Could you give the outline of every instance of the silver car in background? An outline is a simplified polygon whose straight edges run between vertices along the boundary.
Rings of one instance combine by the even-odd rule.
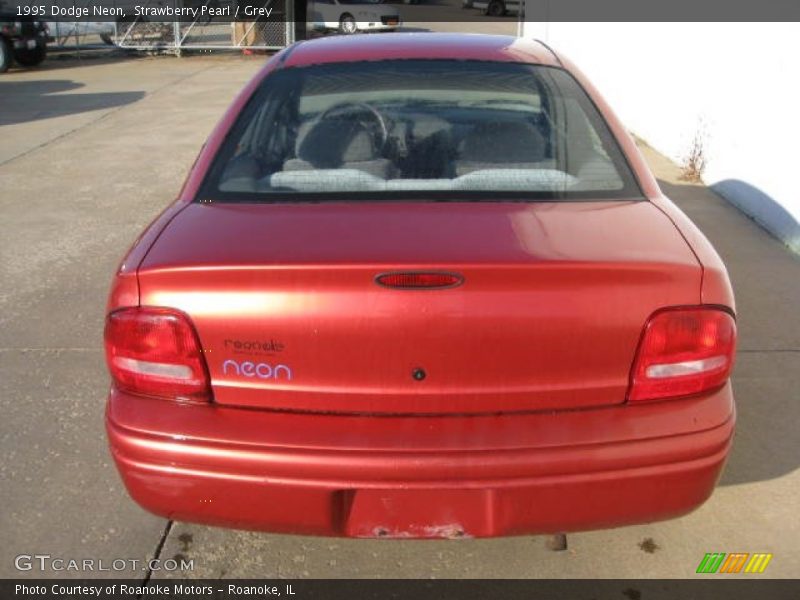
[[[309,0],[308,6],[309,22],[309,29],[326,32],[331,31],[337,31],[343,34],[353,34],[358,32],[375,31],[393,31],[401,25],[401,17],[396,7],[374,0]]]

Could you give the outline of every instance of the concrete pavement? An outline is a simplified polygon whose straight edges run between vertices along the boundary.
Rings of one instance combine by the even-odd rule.
[[[688,517],[664,523],[571,535],[567,553],[547,552],[542,538],[446,541],[362,541],[269,535],[166,522],[139,509],[125,494],[108,454],[101,420],[107,383],[102,354],[103,311],[110,278],[123,252],[147,223],[173,198],[206,135],[231,99],[264,59],[225,57],[165,58],[112,61],[53,61],[37,71],[16,71],[0,77],[0,211],[0,382],[0,447],[5,457],[0,466],[0,533],[0,577],[64,575],[60,573],[19,572],[13,567],[15,555],[41,553],[68,558],[168,558],[178,555],[194,560],[193,576],[267,577],[691,577],[704,553],[712,551],[771,552],[775,555],[765,576],[798,577],[800,568],[793,541],[799,538],[798,511],[800,441],[795,428],[800,419],[800,323],[797,308],[800,297],[800,262],[761,229],[702,186],[680,183],[676,167],[649,149],[644,151],[667,192],[707,234],[727,262],[737,294],[741,341],[734,381],[739,409],[739,429],[734,453],[719,489],[706,505]],[[147,574],[139,570],[120,573],[142,578]]]

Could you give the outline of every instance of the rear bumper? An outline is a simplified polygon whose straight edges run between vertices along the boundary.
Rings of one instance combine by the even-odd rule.
[[[670,518],[692,511],[710,496],[721,472],[732,442],[735,414],[730,385],[711,395],[687,400],[556,413],[459,417],[383,417],[298,414],[203,406],[185,406],[162,400],[139,398],[112,391],[108,402],[107,427],[112,453],[130,495],[146,509],[169,518],[231,527],[293,533],[366,537],[479,537],[597,529]]]
[[[360,30],[394,30],[401,26],[401,23],[399,19],[395,21],[389,22],[384,20],[378,21],[371,21],[359,22],[358,25]]]

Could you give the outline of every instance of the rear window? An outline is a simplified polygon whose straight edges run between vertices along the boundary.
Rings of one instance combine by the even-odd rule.
[[[293,201],[331,199],[388,199],[392,198],[577,200],[582,199],[630,199],[642,196],[617,144],[591,100],[568,73],[558,68],[511,63],[443,60],[391,60],[284,68],[268,76],[240,115],[213,164],[200,196],[201,201]]]

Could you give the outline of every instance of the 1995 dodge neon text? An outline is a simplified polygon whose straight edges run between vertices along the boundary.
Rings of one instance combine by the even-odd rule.
[[[570,62],[540,43],[507,37],[427,34],[391,34],[373,37],[323,39],[294,45],[274,56],[234,102],[205,145],[175,203],[155,220],[129,251],[113,281],[105,333],[107,361],[113,379],[106,415],[111,451],[131,497],[152,512],[175,519],[268,531],[365,537],[463,537],[575,531],[672,518],[692,510],[710,497],[730,449],[736,416],[729,379],[735,352],[734,300],[724,264],[699,230],[663,195],[628,134],[593,87]]]

